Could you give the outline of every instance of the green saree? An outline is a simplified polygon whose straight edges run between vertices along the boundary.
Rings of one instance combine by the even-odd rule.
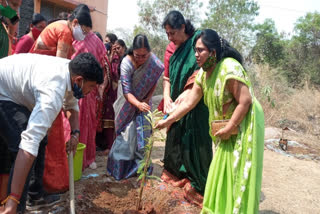
[[[171,126],[167,136],[164,159],[164,168],[171,173],[180,179],[187,178],[191,181],[191,185],[200,193],[203,194],[205,187],[208,172],[212,157],[212,140],[207,131],[209,127],[207,122],[208,118],[208,109],[201,100],[197,106],[185,116]],[[194,38],[201,32],[197,31],[183,44],[174,52],[170,59],[170,68],[171,97],[173,102],[183,91],[188,79],[198,68],[193,47]]]
[[[250,92],[252,97],[252,103],[245,117],[239,126],[239,134],[231,136],[228,140],[221,140],[211,135],[211,126],[209,132],[216,146],[216,150],[210,168],[204,196],[202,214],[226,214],[237,213],[250,214],[259,212],[259,203],[261,187],[263,158],[264,144],[264,114],[259,102],[255,99],[250,81],[241,64],[233,58],[226,58],[218,63],[210,77],[206,79],[206,73],[201,69],[196,78],[196,82],[202,89],[204,96],[204,101],[209,109],[209,125],[214,120],[219,120],[223,119],[223,105],[231,94],[225,88],[227,80],[232,79],[238,80],[248,86]],[[230,106],[225,116],[225,119],[230,119],[237,103],[233,98],[233,102]]]
[[[4,27],[2,22],[0,22],[0,48],[1,46],[0,51],[0,59],[4,57],[8,56],[9,48],[9,37],[8,37],[6,29]]]

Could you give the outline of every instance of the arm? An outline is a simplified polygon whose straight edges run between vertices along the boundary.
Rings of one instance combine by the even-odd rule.
[[[15,162],[13,176],[11,186],[11,192],[16,194],[21,195],[25,184],[26,179],[30,170],[35,159],[35,156],[32,155],[26,151],[19,149]],[[16,211],[18,204],[10,198],[5,205],[5,212],[3,213],[16,213]]]
[[[124,94],[124,96],[129,103],[130,103],[141,111],[144,112],[150,111],[151,109],[152,108],[148,105],[149,104],[143,101],[141,103],[133,94],[129,93],[126,94]]]
[[[69,113],[70,117],[69,116],[69,121],[71,129],[72,130],[79,130],[79,112],[73,109],[70,109],[66,111]],[[70,139],[67,143],[67,149],[68,153],[71,151],[73,151],[74,156],[76,153],[77,146],[79,142],[80,133],[76,133],[72,135]]]
[[[171,86],[169,78],[164,76],[163,79],[163,91],[164,107],[164,113],[167,113],[169,109],[170,109],[173,102],[170,95],[170,88]]]
[[[218,131],[218,132],[214,135],[219,137],[222,139],[227,139],[230,137],[230,133],[234,127],[238,126],[246,115],[252,103],[252,98],[248,87],[243,83],[233,79],[229,80],[228,80],[226,89],[230,91],[233,95],[238,104],[235,109],[229,122],[224,128]]]
[[[203,95],[203,93],[201,87],[197,84],[193,84],[193,87],[188,97],[188,99],[185,99],[178,107],[166,120],[162,120],[158,122],[155,128],[159,128],[160,129],[171,126],[171,124],[177,121],[185,115],[197,105],[201,99]]]
[[[58,42],[56,55],[57,57],[68,58],[68,54],[71,48],[72,47],[68,44],[60,40]]]
[[[143,100],[143,101],[147,103],[149,103],[150,99],[152,99],[152,96],[156,88],[157,84],[155,84],[151,90],[149,92],[147,96],[148,97]]]
[[[78,100],[74,97],[72,92],[67,92],[66,96],[65,94],[63,105],[63,108],[65,111],[70,124],[71,130],[79,130],[79,111]],[[77,133],[72,135],[69,141],[67,143],[67,150],[68,152],[73,151],[74,156],[75,155],[78,143],[79,143],[79,139],[80,135],[81,134]]]

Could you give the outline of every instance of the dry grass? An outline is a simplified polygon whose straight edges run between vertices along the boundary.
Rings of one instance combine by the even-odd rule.
[[[304,88],[298,89],[294,89],[289,86],[278,70],[270,69],[268,66],[254,65],[249,68],[249,74],[254,85],[255,94],[258,98],[264,108],[265,116],[266,126],[273,126],[281,128],[288,127],[298,132],[312,135],[320,137],[320,91],[314,88],[312,88],[306,83]],[[270,93],[266,92],[266,88],[270,89]],[[270,103],[273,102],[274,106]]]

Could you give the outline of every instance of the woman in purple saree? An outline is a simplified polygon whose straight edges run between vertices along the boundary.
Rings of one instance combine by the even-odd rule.
[[[108,156],[107,170],[116,180],[125,179],[135,175],[139,166],[139,161],[143,159],[144,153],[144,148],[146,143],[145,139],[149,137],[151,133],[150,129],[146,128],[150,125],[146,119],[145,116],[151,108],[151,98],[156,86],[158,80],[164,69],[163,63],[152,53],[146,36],[139,34],[134,38],[132,47],[129,49],[128,54],[121,62],[121,73],[120,77],[121,83],[119,83],[118,92],[118,98],[114,104],[115,118],[116,138]]]

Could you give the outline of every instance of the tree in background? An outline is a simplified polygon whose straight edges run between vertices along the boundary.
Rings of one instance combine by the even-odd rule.
[[[256,41],[254,46],[251,51],[250,55],[256,63],[268,64],[275,68],[281,66],[281,62],[284,57],[284,43],[283,39],[278,33],[275,26],[275,22],[271,19],[266,19],[263,24],[259,24],[255,26],[256,37]]]
[[[203,4],[197,0],[147,0],[149,1],[143,0],[138,1],[139,10],[140,24],[146,29],[150,31],[154,34],[164,34],[164,30],[163,30],[161,25],[163,20],[169,11],[174,10],[179,10],[183,14],[185,18],[190,20],[193,23],[199,23],[200,19],[199,18],[200,10]]]
[[[164,30],[161,25],[163,20],[169,11],[174,10],[179,10],[183,14],[185,18],[190,20],[194,24],[199,23],[200,20],[198,15],[201,7],[202,7],[202,3],[197,0],[142,0],[138,0],[139,11],[139,15],[140,25],[135,27],[134,34],[143,33],[147,35],[151,47],[153,52],[161,59],[163,59],[166,47],[169,42],[166,35]]]
[[[215,30],[224,38],[229,41],[232,46],[239,50],[243,54],[249,51],[252,38],[252,33],[254,29],[254,18],[258,15],[259,7],[257,3],[252,0],[209,0],[208,10],[210,11],[206,13],[207,17],[202,24],[201,28],[210,28]]]
[[[295,34],[286,46],[285,55],[282,68],[290,83],[294,86],[299,86],[304,83],[305,80],[313,84],[320,85],[320,19],[320,15],[318,11],[313,13],[308,13],[303,17],[299,18],[296,23],[294,29]]]

